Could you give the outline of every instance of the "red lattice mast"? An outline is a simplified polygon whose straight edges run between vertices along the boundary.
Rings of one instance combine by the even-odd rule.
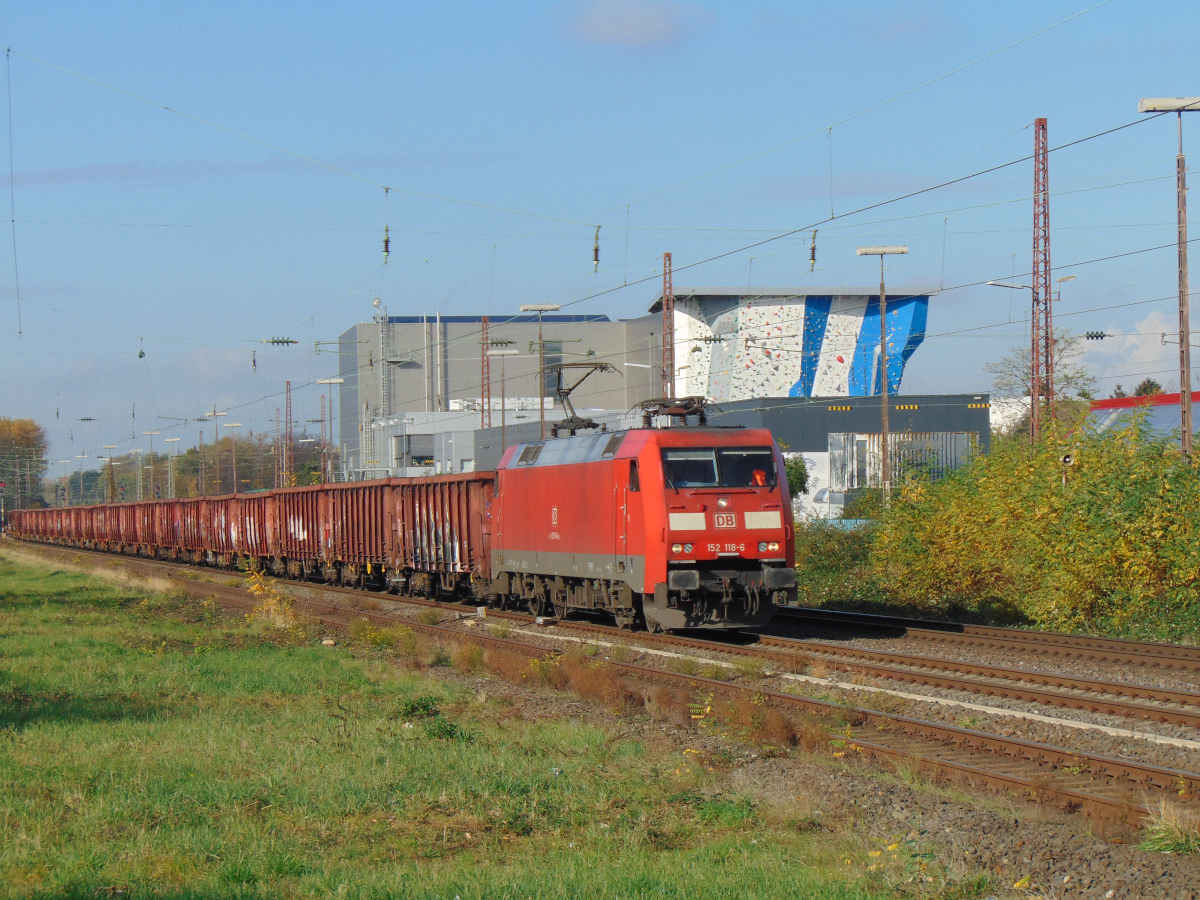
[[[1048,164],[1047,118],[1036,118],[1035,123],[1033,214],[1031,340],[1031,441],[1036,442],[1040,436],[1042,398],[1043,392],[1051,424],[1055,413],[1053,331],[1052,312]]]
[[[673,398],[675,394],[674,311],[674,299],[672,279],[672,254],[668,252],[663,254],[663,282],[662,305],[663,322],[662,329],[662,364],[663,394],[664,398]]]
[[[290,380],[286,382],[285,397],[285,423],[284,446],[284,486],[292,486],[294,473],[293,444],[293,417],[291,384]]]
[[[481,415],[481,428],[491,428],[491,388],[489,346],[489,316],[482,316],[481,343],[481,378],[482,392]]]

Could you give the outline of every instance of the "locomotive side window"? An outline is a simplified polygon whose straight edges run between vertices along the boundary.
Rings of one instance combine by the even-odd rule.
[[[752,447],[723,449],[718,451],[721,479],[721,485],[725,487],[754,487],[761,486],[774,487],[776,483],[775,461],[772,449],[767,447]]]
[[[716,460],[716,452],[711,449],[689,449],[663,449],[662,454],[664,478],[668,487],[716,487],[719,483]]]
[[[630,492],[640,492],[640,481],[637,460],[631,460],[630,465],[628,488]]]

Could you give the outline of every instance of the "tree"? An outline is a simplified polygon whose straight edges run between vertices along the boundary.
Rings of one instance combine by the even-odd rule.
[[[1121,384],[1117,384],[1110,398],[1111,399],[1122,399],[1128,397]]]
[[[1067,397],[1072,393],[1082,396],[1083,392],[1091,393],[1095,386],[1095,381],[1084,366],[1078,362],[1083,352],[1083,342],[1079,337],[1065,330],[1058,330],[1055,335],[1054,344],[1055,367],[1054,382],[1056,394]],[[985,365],[984,369],[993,375],[993,388],[1000,397],[1026,397],[1031,395],[1031,367],[1030,347],[1025,345],[1012,348],[1008,355],[1000,360]],[[1045,394],[1046,386],[1042,385],[1041,394]]]
[[[8,509],[44,505],[42,481],[48,468],[46,456],[48,444],[44,428],[31,419],[15,419],[0,417],[0,478],[6,485],[3,491]]]
[[[1152,378],[1147,377],[1135,388],[1134,397],[1148,397],[1158,395],[1164,393],[1161,384]]]
[[[808,474],[806,465],[802,456],[798,454],[785,460],[786,474],[790,496],[796,498],[808,492]]]

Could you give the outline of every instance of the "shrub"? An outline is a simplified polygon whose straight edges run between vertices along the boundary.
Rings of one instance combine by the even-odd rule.
[[[546,687],[559,688],[563,687],[566,682],[566,677],[558,660],[552,657],[529,660],[527,672],[528,677]]]
[[[413,631],[405,625],[379,628],[365,619],[355,619],[348,624],[347,630],[351,637],[375,647],[397,649],[406,657],[411,659],[417,655],[417,643]]]
[[[440,624],[442,617],[442,613],[440,609],[432,607],[423,610],[416,615],[416,620],[423,624],[434,626]]]
[[[1172,442],[1152,439],[1137,420],[1122,430],[1101,435],[1083,431],[1067,439],[1050,438],[1033,447],[1018,440],[997,440],[991,452],[937,482],[917,478],[901,483],[873,541],[871,569],[893,596],[913,606],[938,607],[954,615],[977,613],[989,619],[1069,630],[1086,628],[1167,636],[1193,636],[1200,631],[1200,606],[1195,586],[1200,574],[1200,477]],[[1061,459],[1069,452],[1073,464],[1065,468]]]
[[[803,606],[852,606],[881,599],[882,591],[871,566],[871,554],[875,531],[872,526],[847,530],[821,519],[796,520],[795,535],[798,599]]]
[[[475,673],[483,666],[484,658],[484,650],[477,644],[463,644],[455,647],[451,655],[453,665],[462,671],[469,673]]]
[[[456,723],[444,718],[439,715],[427,720],[423,726],[426,736],[433,739],[460,741],[471,741],[472,735],[465,729]]]
[[[439,715],[438,698],[431,695],[421,695],[414,698],[406,698],[397,703],[396,716],[403,718],[426,718]]]
[[[510,623],[501,621],[489,626],[489,631],[494,637],[502,639],[506,638],[512,633],[512,627]]]

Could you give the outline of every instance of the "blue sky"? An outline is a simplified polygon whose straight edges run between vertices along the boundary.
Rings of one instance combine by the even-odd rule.
[[[1089,8],[1095,1],[984,4],[584,2],[514,4],[3,4],[0,41],[11,48],[13,170],[22,336],[18,337],[11,248],[0,246],[0,415],[35,417],[50,429],[54,458],[147,445],[140,434],[218,406],[254,430],[267,428],[290,378],[299,420],[319,414],[314,379],[334,374],[336,357],[312,349],[372,314],[370,300],[379,295],[393,314],[511,312],[522,302],[575,303],[569,309],[627,317],[643,313],[658,289],[654,279],[664,250],[673,253],[676,285],[874,285],[878,270],[853,252],[862,243],[908,243],[911,254],[888,267],[890,285],[947,287],[931,302],[928,337],[905,373],[905,392],[985,390],[991,382],[982,365],[1021,341],[1028,294],[968,284],[1029,272],[1032,168],[1028,162],[859,215],[846,212],[1030,154],[1033,118],[1046,116],[1052,147],[1134,121],[1139,96],[1200,95],[1197,16],[1190,3],[1113,1],[972,65],[966,65]],[[1171,388],[1174,351],[1160,336],[1174,327],[1175,256],[1169,248],[1098,263],[1087,260],[1173,243],[1175,122],[1167,116],[1051,154],[1054,275],[1074,274],[1057,309],[1059,326],[1114,334],[1086,356],[1103,394],[1152,374]],[[677,271],[796,228],[805,233]],[[1200,153],[1199,115],[1185,126],[1185,142]],[[380,267],[384,222],[393,236],[390,263]],[[594,226],[600,225],[601,271],[592,273]],[[257,343],[274,335],[302,342],[288,350]],[[808,262],[811,228],[818,228],[816,272]],[[168,432],[194,443],[196,424]],[[321,161],[327,169],[268,146]]]

